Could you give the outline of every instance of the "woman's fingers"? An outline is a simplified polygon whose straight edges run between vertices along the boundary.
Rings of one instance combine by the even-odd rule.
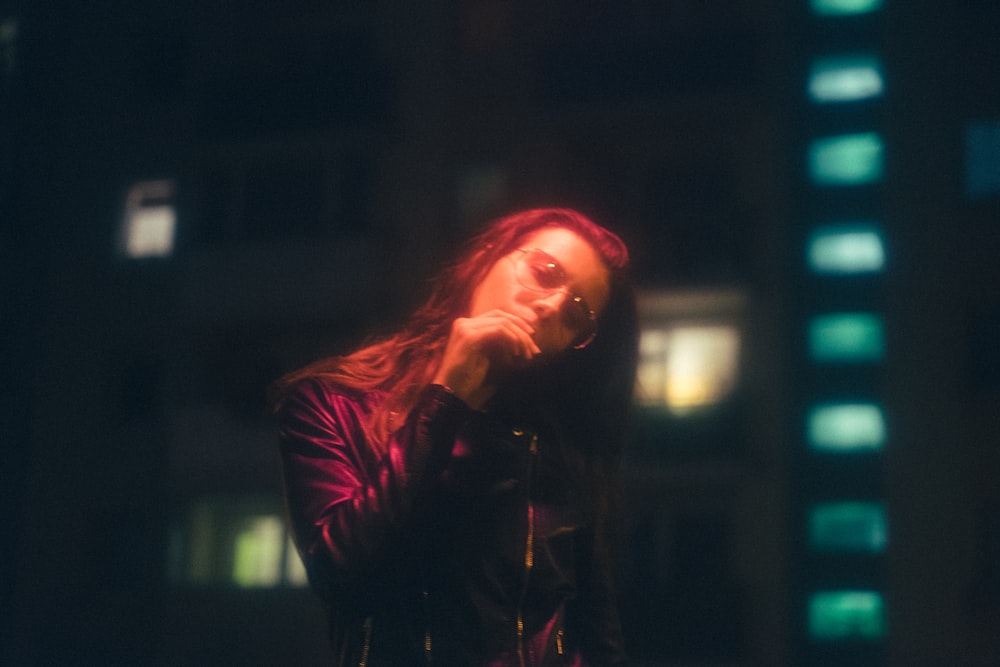
[[[522,318],[502,311],[492,311],[473,318],[462,318],[457,320],[453,332],[478,350],[489,355],[498,352],[520,357],[531,358],[541,351],[533,339],[534,328]]]
[[[522,318],[505,311],[495,310],[470,318],[458,318],[453,323],[441,363],[432,381],[451,387],[456,394],[474,407],[481,407],[495,389],[492,384],[496,377],[495,372],[515,367],[521,363],[517,359],[529,360],[542,351],[533,339],[534,327]]]

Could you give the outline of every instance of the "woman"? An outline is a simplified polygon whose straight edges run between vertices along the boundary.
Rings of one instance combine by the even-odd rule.
[[[291,526],[311,583],[328,608],[332,646],[340,665],[619,665],[625,661],[603,534],[636,367],[637,331],[634,300],[627,278],[628,252],[619,238],[573,210],[536,208],[501,219],[472,241],[463,258],[440,275],[431,296],[400,332],[344,356],[323,360],[285,377],[278,384],[281,445]]]

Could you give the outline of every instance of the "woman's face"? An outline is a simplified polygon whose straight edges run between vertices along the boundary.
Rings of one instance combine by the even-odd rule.
[[[496,262],[474,291],[469,316],[475,317],[493,310],[501,310],[523,319],[536,330],[532,338],[545,355],[560,352],[584,341],[606,306],[610,295],[609,272],[596,251],[576,233],[564,228],[553,227],[536,231],[525,238],[517,249]]]

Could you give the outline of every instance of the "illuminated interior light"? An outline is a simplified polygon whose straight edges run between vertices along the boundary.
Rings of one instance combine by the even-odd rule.
[[[173,253],[176,222],[176,210],[173,202],[174,186],[172,180],[158,180],[138,183],[131,188],[126,198],[125,212],[122,233],[122,248],[125,256],[133,259],[169,256]]]
[[[853,15],[869,13],[881,9],[883,4],[882,0],[810,0],[810,5],[814,13],[822,16]]]
[[[813,640],[824,641],[879,640],[885,636],[885,609],[882,595],[875,591],[846,590],[817,592],[810,596],[808,607],[808,634]]]
[[[879,502],[845,501],[820,504],[811,509],[808,520],[809,540],[812,548],[821,551],[834,551],[880,553],[884,551],[888,541],[888,532],[885,505]]]
[[[665,406],[672,414],[683,415],[695,409],[719,403],[734,389],[737,380],[739,356],[739,333],[736,327],[717,325],[682,325],[664,329],[648,329],[643,331],[640,340],[640,362],[637,378],[637,395],[640,402],[648,406]]]
[[[851,102],[880,97],[884,90],[884,83],[879,60],[873,56],[840,56],[819,59],[812,64],[808,81],[808,90],[811,100],[821,103]]]
[[[884,335],[882,317],[868,313],[837,313],[814,317],[809,324],[809,347],[811,359],[822,362],[868,362],[881,360],[884,355]]]
[[[812,409],[808,417],[808,441],[811,447],[817,450],[839,453],[878,451],[884,447],[886,436],[886,426],[883,412],[879,406],[867,403],[847,403],[818,406]]]
[[[241,587],[263,587],[279,585],[281,578],[282,552],[286,541],[283,522],[279,516],[259,516],[246,519],[243,529],[238,532],[234,540],[232,575],[233,582]]]
[[[828,274],[852,274],[878,272],[883,270],[885,265],[885,251],[882,236],[878,227],[873,224],[860,224],[856,225],[844,224],[817,229],[808,241],[808,262],[812,272]]]
[[[868,132],[824,138],[813,141],[809,148],[809,173],[814,183],[821,185],[860,185],[878,181],[883,175],[884,152],[882,139],[878,133]]]

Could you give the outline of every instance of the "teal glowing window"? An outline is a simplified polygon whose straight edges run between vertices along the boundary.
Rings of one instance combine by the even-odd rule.
[[[819,504],[810,509],[808,520],[809,543],[812,548],[819,551],[881,553],[885,548],[888,541],[888,533],[885,507],[883,503],[862,501],[844,501]]]
[[[867,132],[823,138],[813,141],[809,147],[809,173],[813,182],[819,185],[860,185],[873,183],[881,179],[884,169],[884,157],[883,142],[879,134],[874,132]]]
[[[808,80],[808,93],[811,100],[818,103],[836,103],[858,101],[880,97],[885,89],[881,65],[877,57],[864,55],[853,55],[821,58],[812,63]]]
[[[965,187],[967,196],[973,198],[1000,193],[1000,121],[990,121],[988,122],[973,122],[966,126],[965,133]]]
[[[878,227],[872,223],[833,225],[815,230],[808,241],[808,265],[813,272],[824,274],[853,274],[878,272],[884,269],[885,261],[885,250],[882,236]]]
[[[869,313],[836,313],[814,317],[809,324],[809,351],[812,359],[819,362],[871,362],[881,360],[884,354],[884,335],[882,317]]]
[[[886,627],[884,601],[880,593],[873,591],[848,591],[827,591],[814,593],[810,598],[808,604],[808,634],[811,639],[819,641],[870,641],[884,639]]]
[[[882,450],[887,437],[884,414],[878,405],[867,403],[841,403],[814,407],[808,414],[807,434],[810,447],[816,450],[834,453],[870,452]]]
[[[810,6],[815,14],[823,16],[855,15],[869,13],[877,10],[881,8],[883,3],[882,0],[810,0]]]

